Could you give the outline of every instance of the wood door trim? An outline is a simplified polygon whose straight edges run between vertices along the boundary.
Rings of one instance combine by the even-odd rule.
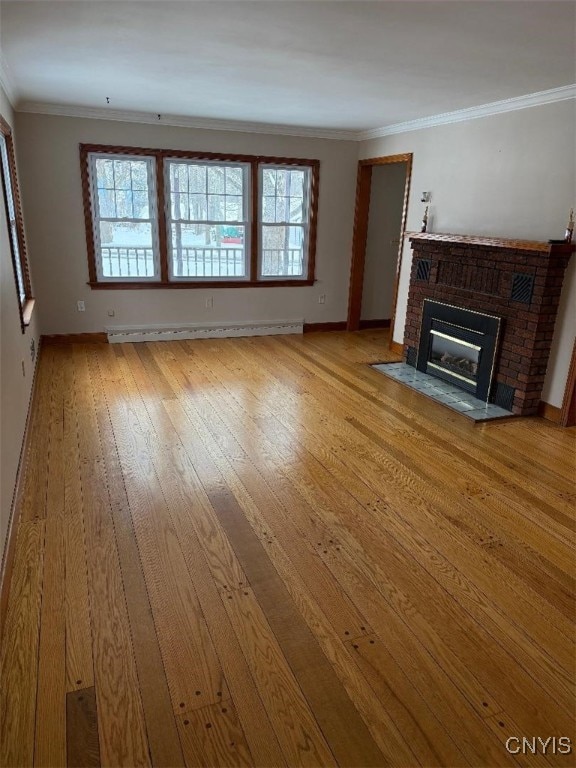
[[[413,153],[400,154],[366,159],[358,161],[358,168],[354,225],[348,311],[347,330],[351,331],[358,330],[360,326],[360,320],[368,225],[372,168],[376,166],[397,163],[406,163],[406,177],[399,243],[391,315],[389,348],[392,349],[399,280],[402,262],[412,170]]]
[[[364,273],[370,198],[372,169],[371,165],[363,164],[360,160],[358,167],[353,241],[350,279],[347,330],[354,331],[359,329]]]
[[[412,153],[399,154],[365,159],[359,161],[359,166],[371,166],[405,162],[411,162],[412,158]]]
[[[561,409],[559,422],[562,427],[576,426],[575,410],[576,388],[576,338],[573,345],[570,367],[566,383]]]

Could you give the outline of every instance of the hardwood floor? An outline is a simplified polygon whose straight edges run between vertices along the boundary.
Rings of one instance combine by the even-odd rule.
[[[33,428],[2,648],[1,766],[221,766],[574,766],[574,754],[553,753],[552,741],[536,754],[506,751],[506,739],[570,737],[575,747],[574,564],[574,429],[563,429],[537,418],[477,425],[370,369],[365,363],[389,359],[385,331],[118,345],[55,345],[42,348]]]

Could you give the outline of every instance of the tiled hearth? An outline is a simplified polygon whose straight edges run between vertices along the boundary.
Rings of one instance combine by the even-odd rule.
[[[487,403],[437,377],[419,371],[403,362],[391,363],[375,364],[371,366],[376,370],[416,391],[429,397],[436,402],[477,422],[489,421],[514,416],[511,412],[491,403]]]
[[[490,379],[485,400],[517,415],[531,415],[537,412],[547,367],[565,270],[575,246],[564,243],[553,244],[538,242],[452,235],[417,233],[410,236],[413,254],[404,341],[405,363],[427,375],[435,371],[446,379],[446,371],[438,371],[438,359],[426,361],[419,346],[422,338],[425,345],[429,343],[423,332],[423,310],[426,301],[466,310],[470,313],[498,318],[495,352],[490,365]],[[438,319],[435,334],[445,340],[460,333],[461,325],[453,325],[454,334],[450,333],[450,317]],[[471,349],[476,346],[474,335],[479,332],[472,322],[464,332],[464,343]],[[473,390],[473,375],[465,373],[464,379],[460,375],[461,387]],[[451,364],[455,355],[445,353]],[[476,365],[464,360],[469,369]],[[430,332],[430,322],[424,327]]]

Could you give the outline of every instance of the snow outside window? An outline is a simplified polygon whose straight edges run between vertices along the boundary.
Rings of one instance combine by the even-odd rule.
[[[259,270],[261,278],[306,278],[307,270],[310,215],[309,201],[310,197],[311,171],[310,167],[276,166],[261,164],[260,170],[261,208]]]
[[[208,278],[212,280],[241,280],[249,278],[249,237],[250,233],[249,196],[250,164],[243,163],[172,159],[166,162],[167,190],[169,197],[168,234],[169,244],[169,267],[171,279],[179,280]]]

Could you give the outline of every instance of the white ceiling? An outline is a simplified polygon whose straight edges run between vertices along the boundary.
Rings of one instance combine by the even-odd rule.
[[[356,131],[385,126],[567,85],[575,80],[575,6],[574,2],[489,0],[368,2],[362,0],[252,1],[236,0],[203,2],[162,0],[139,2],[79,0],[3,0],[0,4],[1,44],[17,103],[34,102],[233,120]]]

